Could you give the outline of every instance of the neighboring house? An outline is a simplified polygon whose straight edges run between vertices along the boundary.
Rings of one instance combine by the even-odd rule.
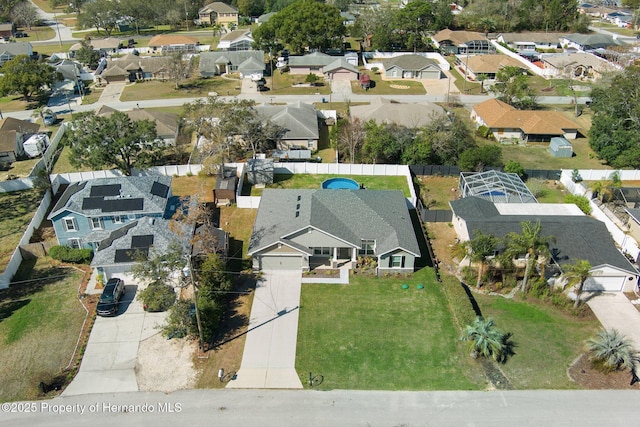
[[[509,56],[500,54],[488,54],[486,55],[476,55],[470,56],[466,55],[457,55],[456,60],[456,65],[467,78],[471,80],[477,80],[480,74],[485,75],[487,80],[494,80],[498,72],[505,67],[514,67],[519,68],[526,74],[526,66],[521,62]]]
[[[343,264],[354,267],[359,256],[376,258],[378,274],[398,272],[409,273],[414,272],[415,260],[420,257],[420,251],[403,192],[396,190],[384,190],[265,189],[262,195],[247,254],[252,256],[254,269],[266,270],[277,269],[308,271],[316,266],[328,263],[334,268]]]
[[[562,46],[567,49],[573,48],[582,51],[592,51],[600,49],[606,49],[610,47],[623,46],[627,44],[613,36],[599,33],[587,34],[581,34],[577,33],[563,36],[560,40]]]
[[[3,39],[8,39],[14,36],[15,29],[15,25],[13,23],[9,22],[4,22],[6,23],[0,23],[0,37],[5,38]]]
[[[133,82],[141,80],[149,80],[153,79],[162,80],[170,79],[169,69],[170,70],[172,59],[168,57],[141,57],[136,55],[128,54],[121,58],[113,59],[108,60],[106,66],[102,72],[97,75],[98,79],[107,83],[122,82]]]
[[[322,71],[326,78],[330,80],[359,80],[359,71],[357,67],[353,65],[344,58],[339,58],[334,61],[323,67]]]
[[[289,56],[288,65],[290,74],[294,75],[307,75],[311,73],[315,74],[319,76],[323,76],[325,67],[335,62],[335,57],[319,52],[314,52],[309,54],[301,56]]]
[[[265,23],[269,21],[269,19],[277,13],[275,12],[270,12],[259,16],[256,21],[258,25],[264,24]]]
[[[158,137],[167,145],[174,145],[179,131],[179,115],[172,113],[140,108],[136,108],[128,111],[123,111],[132,121],[147,120],[153,122],[156,126],[156,132]],[[96,112],[96,116],[110,117],[116,110],[103,104]]]
[[[490,99],[472,107],[471,118],[479,126],[487,126],[498,141],[507,140],[512,140],[528,142],[550,142],[551,138],[561,136],[567,139],[576,139],[579,126],[559,112],[554,111],[518,110],[512,106],[496,99]]]
[[[384,61],[383,62],[385,78],[390,79],[440,79],[442,76],[442,71],[435,60],[420,55],[412,54],[407,54],[393,57]]]
[[[616,70],[617,66],[602,58],[593,54],[584,52],[571,53],[548,56],[543,56],[541,60],[545,69],[552,70],[555,77],[566,76],[570,76],[573,78],[593,80],[599,79],[604,73]]]
[[[221,50],[236,51],[244,51],[251,50],[254,42],[254,40],[251,34],[251,31],[247,29],[240,30],[235,30],[225,34],[220,39],[217,49]]]
[[[210,248],[215,248],[215,252],[224,260],[228,256],[229,246],[229,233],[220,228],[210,225],[202,224],[195,227],[192,249],[192,256],[198,259],[203,259],[211,252]],[[203,238],[211,239],[214,241],[204,241]],[[204,235],[206,237],[200,237]]]
[[[6,62],[12,59],[16,56],[21,55],[25,55],[29,57],[33,55],[32,45],[27,42],[16,42],[14,43],[4,43],[0,44],[0,66]]]
[[[122,46],[124,42],[124,40],[118,38],[112,37],[100,39],[91,39],[89,42],[93,50],[99,52],[100,56],[103,57],[109,56],[113,54],[117,54],[119,50]],[[82,43],[79,42],[72,45],[69,49],[70,55],[72,58],[75,57],[76,52],[82,48]]]
[[[347,11],[345,12],[340,12],[340,15],[343,20],[343,25],[346,26],[352,26],[355,24],[356,20],[356,16],[355,16],[351,13]]]
[[[177,35],[163,34],[161,35],[157,35],[151,38],[148,45],[155,52],[160,51],[162,55],[178,52],[189,53],[198,52],[198,47],[199,43],[196,38],[182,35]]]
[[[495,49],[488,39],[483,33],[467,31],[454,31],[447,29],[443,29],[431,37],[435,46],[439,49],[442,54],[481,54],[494,53]]]
[[[349,109],[352,118],[357,118],[363,123],[372,120],[379,124],[383,123],[400,125],[410,128],[419,128],[424,127],[431,123],[435,118],[446,116],[445,110],[441,107],[434,103],[429,102],[417,103],[403,103],[380,97],[373,99],[368,105],[354,105]]]
[[[10,117],[0,120],[0,164],[6,164],[11,163],[17,160],[20,156],[24,155],[24,150],[23,143],[31,136],[37,133],[41,125]]]
[[[627,208],[625,209],[629,216],[626,224],[629,230],[629,235],[637,241],[640,241],[640,208]]]
[[[562,33],[532,32],[523,32],[521,33],[502,33],[497,37],[497,41],[505,44],[510,48],[515,50],[519,53],[526,54],[532,53],[538,50],[550,50],[560,48],[560,39],[566,35]]]
[[[179,236],[172,232],[170,223],[175,221],[150,216],[145,218],[139,218],[129,222],[125,225],[115,229],[106,230],[94,249],[94,256],[91,263],[91,267],[96,268],[98,273],[103,275],[106,279],[128,273],[137,262],[140,257],[146,258],[151,254],[164,254],[172,243],[179,240]]]
[[[231,24],[237,26],[238,24],[238,12],[236,8],[228,4],[220,2],[214,2],[209,4],[208,4],[199,10],[198,14],[199,16],[198,20],[200,25],[212,25],[219,24],[227,27]]]
[[[171,193],[171,177],[165,176],[124,177],[94,179],[71,184],[67,187],[47,218],[52,221],[56,236],[59,244],[77,248],[85,248],[98,249],[100,242],[112,236],[112,232],[144,217],[161,218],[172,215],[176,207],[168,204]]]
[[[554,240],[550,245],[554,263],[561,267],[580,259],[588,260],[593,267],[591,271],[592,277],[586,281],[584,291],[632,291],[636,289],[639,273],[617,249],[609,232],[603,222],[585,215],[574,205],[525,203],[521,204],[496,203],[476,197],[466,197],[449,202],[453,213],[452,223],[460,241],[468,241],[476,230],[502,238],[509,232],[522,233],[522,222],[541,222],[543,236],[553,236]],[[553,273],[554,268],[547,268],[549,273]]]
[[[317,111],[313,105],[298,102],[294,104],[286,105],[264,104],[256,107],[257,113],[264,118],[269,120],[285,129],[284,135],[282,136],[280,149],[284,148],[299,147],[314,151],[318,149],[319,131],[318,115]]]
[[[250,78],[251,74],[256,73],[263,73],[266,67],[264,56],[264,52],[259,50],[252,50],[248,51],[234,51],[202,52],[200,55],[199,70],[201,77],[210,77],[230,73],[238,72],[242,78]]]

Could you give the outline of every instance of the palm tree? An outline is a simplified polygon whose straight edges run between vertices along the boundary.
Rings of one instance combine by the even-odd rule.
[[[522,233],[518,234],[513,232],[507,234],[508,247],[506,251],[514,257],[524,253],[526,262],[525,272],[522,284],[522,293],[526,292],[527,283],[530,277],[532,267],[534,262],[540,263],[542,259],[548,260],[550,256],[549,243],[556,239],[551,236],[542,236],[542,227],[539,220],[534,223],[527,221],[521,223]]]
[[[474,238],[466,242],[465,241],[465,246],[471,251],[470,256],[471,261],[478,263],[478,276],[476,286],[479,288],[481,284],[485,265],[489,256],[494,256],[499,242],[498,238],[491,234],[485,234],[478,230],[474,230]]]
[[[479,356],[490,357],[497,361],[501,360],[505,349],[505,336],[495,325],[493,318],[485,319],[482,317],[478,316],[471,325],[466,326],[461,339],[465,341],[470,341],[471,353],[471,357],[476,358]]]
[[[481,95],[484,91],[484,83],[482,83],[486,80],[488,80],[488,75],[484,73],[479,73],[476,77],[477,81],[479,82],[481,86],[480,85],[481,91]]]
[[[574,305],[574,309],[578,307],[580,303],[580,297],[586,280],[593,275],[591,273],[592,266],[589,261],[577,259],[573,262],[575,263],[564,266],[564,274],[570,283],[578,282],[575,291],[576,297]]]
[[[613,370],[630,369],[633,373],[635,369],[635,363],[639,361],[638,354],[633,348],[632,344],[629,338],[619,332],[615,329],[605,330],[607,329],[601,329],[594,338],[587,340],[587,346],[592,355],[593,359],[600,362],[605,366]]]

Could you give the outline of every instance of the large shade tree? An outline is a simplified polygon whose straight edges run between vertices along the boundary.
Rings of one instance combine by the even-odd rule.
[[[157,163],[162,156],[165,146],[157,136],[155,123],[149,120],[133,120],[123,112],[116,111],[109,116],[98,116],[93,112],[83,114],[75,119],[70,127],[70,154],[69,159],[72,165],[79,166],[86,166],[96,169],[116,167],[126,175],[131,175],[133,168],[143,169]]]
[[[2,66],[2,77],[0,77],[0,92],[4,95],[15,93],[22,95],[25,100],[30,100],[34,95],[43,93],[45,89],[52,87],[57,78],[57,74],[56,69],[43,62],[33,60],[25,55],[18,55],[6,62]]]

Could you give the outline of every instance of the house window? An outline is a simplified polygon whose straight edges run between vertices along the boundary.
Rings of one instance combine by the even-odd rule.
[[[404,263],[405,257],[403,256],[391,256],[391,268],[402,268],[404,267]]]
[[[368,240],[362,239],[361,242],[361,247],[359,251],[359,255],[374,255],[375,251],[375,240]]]
[[[314,147],[314,140],[308,140],[308,147],[309,149],[313,149]]]
[[[81,247],[80,239],[76,238],[71,238],[67,240],[67,245],[72,248],[77,249],[81,249],[82,245]]]
[[[119,215],[117,215],[113,217],[113,222],[116,224],[120,224],[124,222],[124,220],[123,216]]]
[[[94,230],[100,230],[104,228],[102,218],[98,217],[91,217],[90,220],[91,229]]]
[[[77,231],[78,229],[77,224],[75,218],[70,217],[68,218],[64,218],[63,220],[63,224],[66,231]]]
[[[331,252],[331,248],[327,247],[318,247],[314,248],[314,255],[317,256],[329,256]]]

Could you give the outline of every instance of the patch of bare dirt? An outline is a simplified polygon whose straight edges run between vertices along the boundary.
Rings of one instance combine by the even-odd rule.
[[[158,333],[140,343],[137,356],[136,373],[139,389],[143,391],[159,391],[167,393],[182,389],[193,388],[197,378],[197,372],[193,363],[193,355],[197,349],[197,341],[184,338],[167,340],[162,334]]]
[[[576,383],[581,389],[638,389],[640,385],[636,383],[634,386],[630,385],[631,379],[631,373],[628,371],[603,372],[592,365],[587,355],[583,355],[568,369],[568,374]]]

